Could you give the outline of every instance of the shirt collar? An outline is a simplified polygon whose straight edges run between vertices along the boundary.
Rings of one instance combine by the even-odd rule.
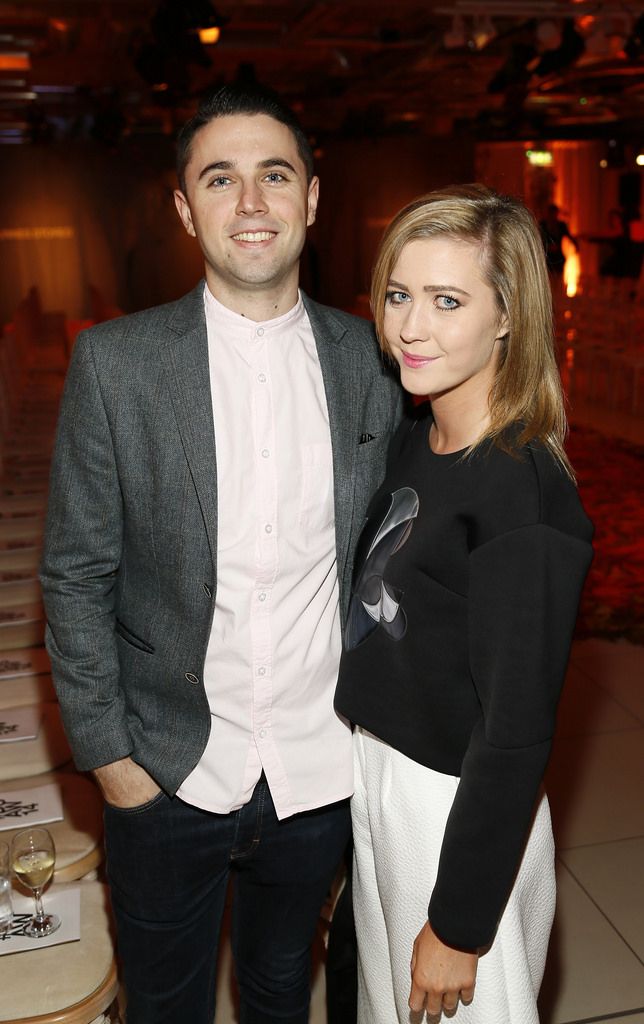
[[[291,328],[299,323],[306,315],[301,291],[298,290],[297,302],[290,310],[278,317],[264,321],[253,321],[231,310],[218,301],[205,283],[204,288],[204,303],[207,317],[214,325],[223,326],[245,337],[257,335],[257,331],[261,328],[261,335],[278,331],[287,326]]]

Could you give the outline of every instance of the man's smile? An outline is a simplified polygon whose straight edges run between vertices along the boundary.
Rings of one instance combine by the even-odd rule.
[[[240,232],[231,236],[235,241],[250,242],[259,242],[268,241],[275,237],[276,232],[262,230],[264,231],[246,231]]]

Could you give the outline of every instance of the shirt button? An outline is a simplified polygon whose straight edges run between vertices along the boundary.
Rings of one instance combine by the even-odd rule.
[[[266,667],[261,665],[258,669],[258,675],[261,676],[265,676],[266,672]]]
[[[261,729],[259,732],[259,734],[260,738],[264,738],[266,734],[266,730],[265,729]]]
[[[266,374],[262,373],[260,373],[257,378],[260,383],[265,383],[267,379]]]
[[[257,336],[262,337],[264,334],[264,329],[263,327],[259,327],[256,332],[257,334]]]
[[[258,595],[258,600],[261,602],[265,601],[267,596],[265,592],[263,592]]]
[[[271,524],[266,524],[265,527],[265,531],[268,535],[269,534],[271,533],[273,528]]]
[[[261,452],[261,456],[265,459],[269,458],[270,453],[268,449],[263,449]]]
[[[197,676],[194,673],[188,672],[185,675],[185,679],[191,683],[198,684],[199,680]]]

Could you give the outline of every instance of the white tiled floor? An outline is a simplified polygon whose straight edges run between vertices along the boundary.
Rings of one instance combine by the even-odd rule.
[[[644,1024],[644,647],[592,639],[575,644],[564,697],[561,704],[557,737],[547,778],[558,850],[558,907],[540,1003],[542,1024]],[[233,1024],[236,1020],[230,993],[230,954],[225,949],[220,977],[220,1000],[215,1024]],[[323,970],[317,969],[310,1024],[326,1024]]]
[[[560,724],[547,777],[558,851],[558,909],[542,993],[542,1024],[595,1020],[644,1022],[644,647],[593,639],[574,645],[569,676],[561,711]]]

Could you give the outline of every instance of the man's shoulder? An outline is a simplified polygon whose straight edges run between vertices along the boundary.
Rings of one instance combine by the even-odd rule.
[[[374,326],[372,322],[344,310],[317,302],[304,295],[305,307],[315,329],[316,326],[325,329],[345,333],[350,339],[355,339],[358,344],[366,344],[372,347],[376,343]]]
[[[134,339],[139,344],[147,342],[158,344],[163,340],[165,329],[177,334],[195,326],[203,315],[203,284],[201,283],[189,293],[176,300],[135,312],[97,324],[83,331],[79,338],[82,343],[94,346],[130,344]]]

